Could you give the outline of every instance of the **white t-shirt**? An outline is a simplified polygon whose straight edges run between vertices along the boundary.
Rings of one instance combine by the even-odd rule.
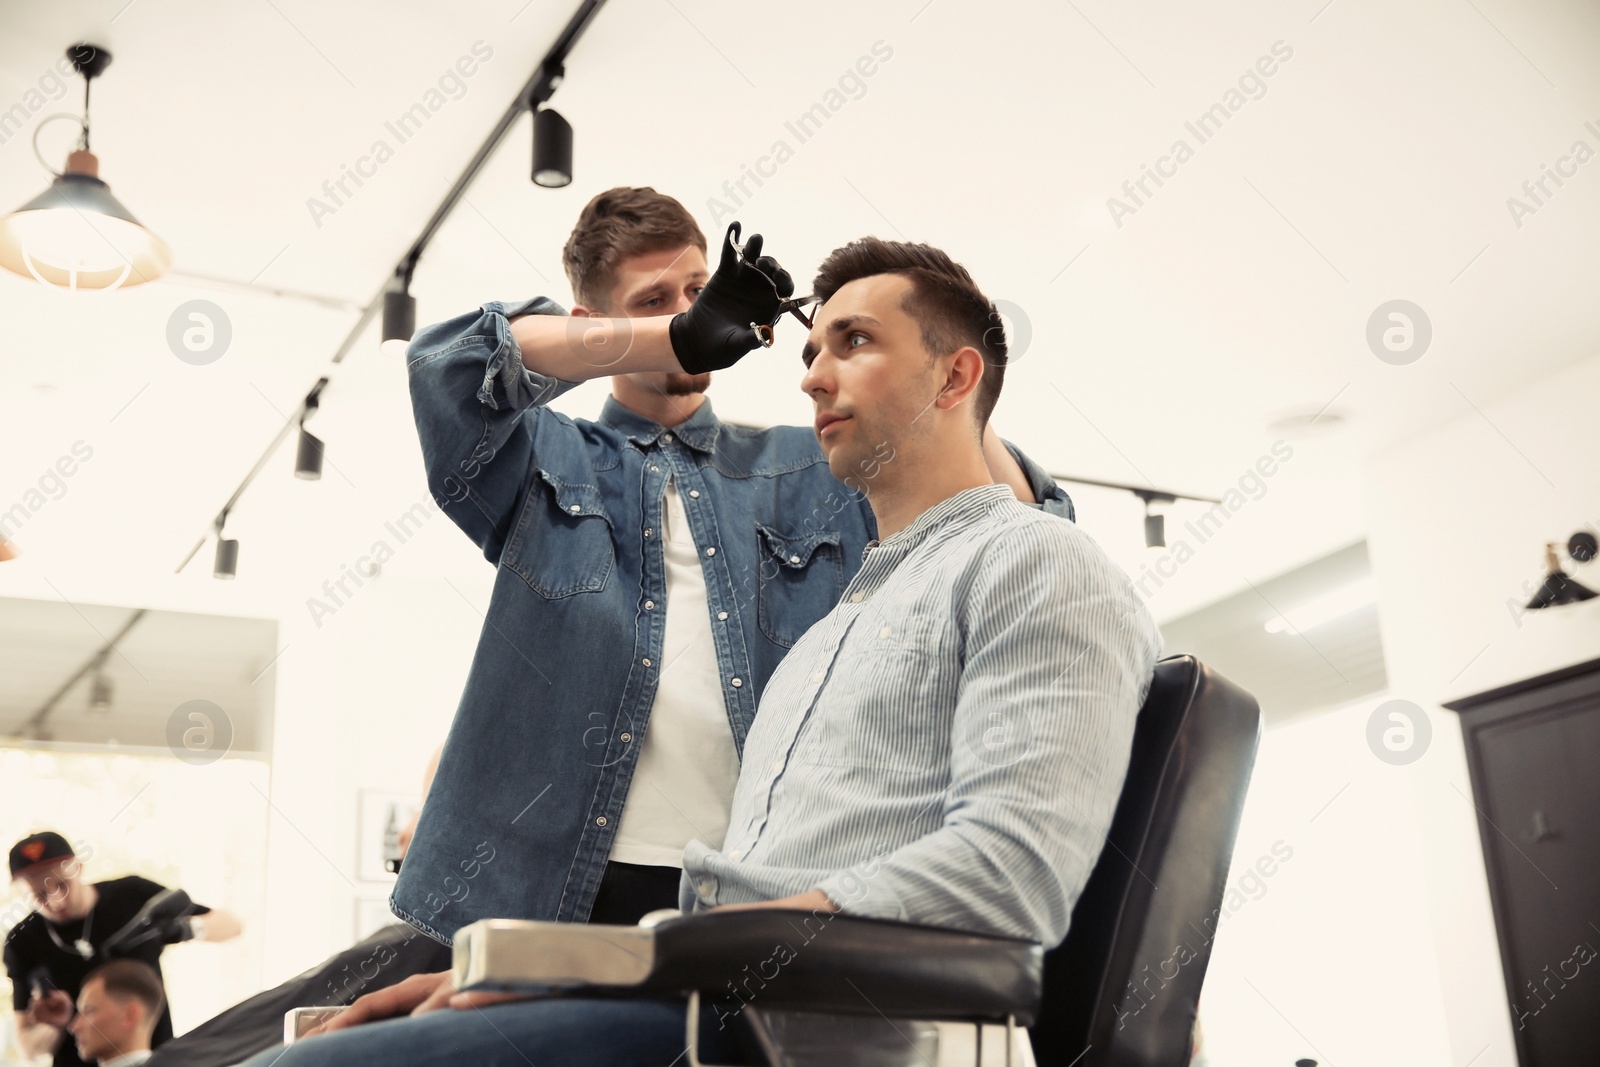
[[[664,501],[667,604],[654,609],[667,611],[659,682],[642,748],[609,859],[627,863],[681,867],[684,847],[693,838],[719,849],[725,836],[739,764],[719,677],[700,551],[694,540],[673,481],[668,480]]]

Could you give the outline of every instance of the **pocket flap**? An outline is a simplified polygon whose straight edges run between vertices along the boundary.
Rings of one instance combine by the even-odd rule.
[[[797,536],[786,535],[758,522],[757,527],[762,544],[770,555],[783,566],[793,568],[803,568],[809,563],[813,554],[823,545],[832,545],[836,550],[841,545],[839,531],[823,531]]]
[[[539,475],[549,485],[557,510],[575,517],[597,515],[609,522],[609,516],[603,504],[600,490],[594,485],[564,480],[560,475],[540,469]]]

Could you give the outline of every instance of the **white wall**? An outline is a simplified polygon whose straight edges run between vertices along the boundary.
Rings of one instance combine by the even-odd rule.
[[[1507,605],[1525,601],[1543,575],[1543,542],[1562,542],[1576,529],[1600,527],[1600,450],[1593,436],[1600,396],[1600,356],[1594,356],[1475,410],[1464,405],[1459,420],[1369,461],[1368,544],[1380,591],[1380,615],[1392,695],[1413,701],[1429,711],[1434,735],[1429,753],[1403,771],[1413,794],[1452,1063],[1482,1067],[1513,1067],[1516,1061],[1480,844],[1458,719],[1438,703],[1600,655],[1600,601],[1520,615]],[[1600,586],[1600,567],[1569,567],[1569,574],[1592,587]]]

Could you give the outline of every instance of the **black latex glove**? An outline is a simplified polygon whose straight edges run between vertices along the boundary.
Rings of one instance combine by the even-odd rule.
[[[754,233],[745,244],[742,257],[734,245],[740,233],[740,224],[736,221],[729,226],[721,252],[719,265],[689,310],[673,317],[669,325],[669,338],[675,355],[685,372],[693,374],[728,368],[749,352],[764,344],[753,324],[770,328],[778,319],[782,300],[794,294],[793,280],[772,257],[761,255],[763,238]]]

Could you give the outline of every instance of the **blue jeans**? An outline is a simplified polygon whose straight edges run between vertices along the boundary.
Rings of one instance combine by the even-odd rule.
[[[438,1011],[363,1025],[261,1052],[240,1067],[490,1067],[682,1067],[687,1062],[684,1001],[569,999],[547,999],[503,1004],[480,1009]],[[708,1064],[760,1063],[743,1053],[748,1043],[737,1020],[721,1030],[711,1007],[702,1008],[699,1054]]]

